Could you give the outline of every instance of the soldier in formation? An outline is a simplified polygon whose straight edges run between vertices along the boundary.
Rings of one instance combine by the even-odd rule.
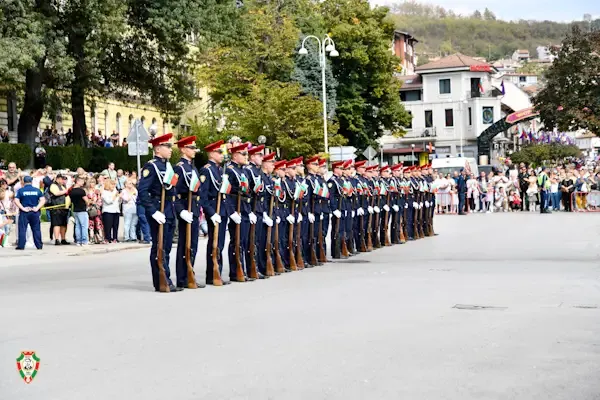
[[[150,260],[154,289],[160,292],[176,292],[186,289],[203,288],[205,284],[220,286],[235,282],[246,282],[322,265],[334,259],[344,259],[380,248],[435,235],[433,225],[435,195],[432,190],[432,171],[430,166],[405,168],[401,163],[391,166],[367,166],[365,161],[335,161],[329,174],[326,159],[315,156],[306,159],[276,160],[275,153],[266,151],[265,147],[239,142],[226,146],[220,141],[204,146],[209,161],[200,169],[195,168],[194,159],[197,151],[195,137],[185,137],[176,142],[183,157],[174,167],[169,164],[172,134],[153,138],[154,157],[142,169],[139,201],[146,211],[153,237]],[[199,217],[202,208],[208,225],[208,242],[206,248],[206,282],[196,278],[195,271],[198,247]],[[175,281],[171,280],[169,264],[176,220],[179,232]],[[228,257],[229,280],[223,279],[223,254],[227,229],[229,233]],[[227,165],[223,166],[225,153],[230,155]]]

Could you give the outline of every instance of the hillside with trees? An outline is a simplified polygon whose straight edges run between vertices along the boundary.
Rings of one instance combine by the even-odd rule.
[[[570,23],[564,23],[549,21],[505,21],[497,19],[492,10],[485,8],[467,16],[458,14],[439,6],[421,4],[411,0],[391,6],[390,18],[398,30],[407,31],[419,40],[418,51],[421,64],[427,61],[428,56],[441,56],[457,52],[472,56],[479,56],[491,60],[496,60],[510,57],[516,49],[528,49],[533,58],[537,57],[536,47],[560,44],[574,25],[579,25],[583,31],[600,29],[600,19],[589,22],[582,21]]]

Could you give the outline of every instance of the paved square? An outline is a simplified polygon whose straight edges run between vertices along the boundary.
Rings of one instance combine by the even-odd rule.
[[[524,213],[436,217],[436,230],[440,236],[380,250],[341,262],[257,282],[169,294],[152,292],[147,249],[81,256],[14,257],[5,249],[0,256],[0,400],[33,399],[64,400],[177,399],[297,399],[301,400],[334,399],[480,399],[599,399],[600,388],[600,214],[560,214],[547,215]],[[16,370],[16,359],[23,350],[35,350],[42,362],[34,382],[26,386]]]

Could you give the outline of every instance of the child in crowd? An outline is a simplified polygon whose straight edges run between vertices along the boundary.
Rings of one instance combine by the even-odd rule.
[[[520,196],[518,192],[512,189],[509,196],[510,208],[512,211],[516,211],[520,209],[521,204],[521,200]]]

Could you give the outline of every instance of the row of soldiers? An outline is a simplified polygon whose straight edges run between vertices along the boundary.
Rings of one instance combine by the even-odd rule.
[[[186,137],[176,142],[183,159],[172,168],[168,161],[171,155],[171,134],[152,139],[155,157],[144,165],[139,187],[139,203],[143,206],[151,228],[152,246],[150,257],[154,288],[161,292],[174,292],[189,288],[205,287],[204,282],[197,281],[194,271],[198,242],[200,208],[204,212],[208,225],[208,242],[206,254],[206,283],[217,286],[266,278],[284,273],[314,267],[330,261],[328,254],[334,259],[344,259],[360,253],[433,235],[434,195],[431,190],[432,171],[429,166],[403,168],[402,164],[391,166],[367,166],[365,161],[338,161],[331,164],[333,174],[329,177],[326,159],[315,156],[305,160],[301,157],[290,160],[275,160],[275,153],[265,154],[263,145],[254,146],[249,143],[238,144],[230,148],[231,160],[224,168],[223,140],[204,147],[210,161],[199,170],[192,164],[196,153],[195,137]],[[169,259],[175,226],[179,229],[176,265],[176,284],[170,280]],[[225,238],[227,229],[230,237],[228,249],[229,281],[222,279]]]

